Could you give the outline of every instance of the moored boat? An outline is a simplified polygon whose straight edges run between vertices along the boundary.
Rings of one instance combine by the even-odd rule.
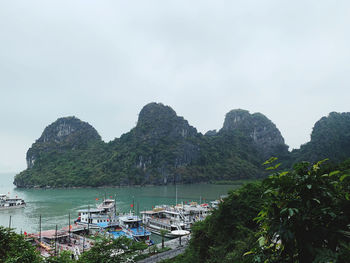
[[[177,207],[173,207],[164,205],[162,206],[158,206],[151,210],[147,211],[143,211],[141,212],[143,224],[153,233],[160,235],[164,232],[164,236],[171,238],[177,237],[173,233],[172,235],[172,231],[179,230],[189,230],[191,226],[191,221],[187,214],[182,210]]]
[[[179,204],[175,206],[171,206],[167,205],[157,206],[151,210],[141,212],[143,224],[153,233],[159,235],[163,234],[167,237],[172,238],[179,236],[173,231],[190,231],[191,227],[194,222],[204,220],[208,214],[210,214],[211,210],[208,204],[199,204],[195,202],[191,202],[190,204]]]
[[[95,208],[90,208],[78,210],[78,217],[75,223],[84,227],[85,228],[102,230],[109,234],[114,238],[117,238],[121,236],[125,236],[136,241],[143,241],[147,244],[154,244],[150,239],[151,233],[141,226],[142,220],[137,216],[130,213],[125,215],[117,213],[114,199],[106,199]]]
[[[119,216],[119,225],[122,229],[122,230],[126,235],[127,236],[131,237],[136,241],[142,241],[150,245],[154,243],[150,240],[151,233],[146,228],[141,225],[142,221],[140,217],[136,215],[130,214]]]
[[[112,227],[113,226],[118,226],[119,224],[119,220],[117,214],[116,216],[115,200],[113,199],[105,199],[101,204],[97,205],[97,208],[90,208],[78,210],[78,217],[76,221],[75,219],[75,223],[82,225],[88,228],[100,228],[100,224],[102,223]]]
[[[19,198],[16,195],[16,198],[11,198],[5,194],[0,194],[0,210],[6,209],[23,208],[27,205],[26,204],[23,199]]]

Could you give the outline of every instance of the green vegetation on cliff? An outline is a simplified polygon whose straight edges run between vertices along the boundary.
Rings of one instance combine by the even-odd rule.
[[[74,117],[61,118],[48,126],[40,137],[27,152],[27,168],[15,177],[15,185],[19,187],[79,187],[90,186],[148,184],[187,183],[244,179],[263,177],[266,173],[261,167],[261,163],[271,156],[277,156],[282,162],[291,166],[294,162],[302,160],[311,161],[324,157],[326,152],[331,160],[338,161],[344,160],[350,153],[350,138],[349,134],[350,121],[349,114],[341,114],[333,113],[327,118],[323,118],[315,125],[311,142],[304,146],[299,150],[289,153],[282,136],[277,128],[267,117],[260,113],[251,114],[245,110],[233,110],[226,114],[223,128],[217,132],[212,130],[203,136],[182,117],[177,116],[173,109],[160,103],[150,103],[142,108],[136,126],[131,131],[108,143],[103,142],[95,129],[89,124]]]
[[[301,146],[301,148],[292,152],[292,157],[295,161],[299,162],[304,160],[313,162],[320,159],[327,158],[334,162],[340,162],[350,157],[350,113],[340,113],[332,112],[326,117],[321,118],[314,126],[311,136],[311,141]]]

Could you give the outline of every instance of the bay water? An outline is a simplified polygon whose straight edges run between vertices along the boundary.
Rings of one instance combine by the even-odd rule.
[[[17,196],[24,199],[27,205],[25,208],[6,210],[0,210],[0,225],[8,227],[11,215],[11,228],[14,228],[17,233],[23,232],[32,233],[39,231],[39,217],[42,216],[42,230],[55,229],[56,225],[60,228],[68,225],[70,213],[71,217],[71,224],[77,218],[78,210],[90,207],[93,208],[102,201],[104,197],[111,198],[116,198],[116,204],[118,212],[128,212],[133,209],[137,212],[145,210],[151,210],[153,206],[162,204],[175,205],[176,201],[176,191],[178,203],[191,201],[202,202],[208,202],[212,200],[218,199],[221,195],[225,195],[231,189],[239,187],[238,185],[191,184],[184,185],[148,186],[144,187],[94,188],[43,189],[24,189],[16,188],[13,184],[14,174],[0,174],[0,194],[7,194],[12,197]],[[130,206],[134,204],[133,208]]]

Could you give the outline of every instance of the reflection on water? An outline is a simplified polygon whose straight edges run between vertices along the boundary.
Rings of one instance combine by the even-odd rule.
[[[130,205],[134,202],[135,213],[147,209],[152,209],[152,206],[160,204],[175,204],[176,189],[175,185],[161,186],[135,187],[107,188],[62,189],[18,189],[13,187],[13,174],[0,174],[0,193],[7,194],[9,191],[11,196],[18,196],[26,201],[27,207],[23,209],[4,210],[0,210],[0,225],[8,226],[10,215],[12,220],[11,224],[13,228],[16,228],[16,232],[25,231],[29,233],[38,231],[39,227],[39,215],[42,215],[42,230],[54,229],[57,223],[59,228],[68,225],[69,213],[71,214],[71,223],[77,216],[77,211],[83,208],[94,207],[105,197],[116,197],[117,210],[121,212],[128,212],[132,209]],[[178,203],[188,201],[195,201],[199,202],[200,198],[204,202],[217,199],[221,195],[226,194],[228,190],[238,186],[202,184],[194,184],[192,185],[178,185],[177,189]]]

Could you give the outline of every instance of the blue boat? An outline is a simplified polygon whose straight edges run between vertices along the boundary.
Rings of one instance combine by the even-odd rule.
[[[148,230],[141,225],[142,221],[141,218],[135,215],[129,214],[130,215],[125,215],[119,216],[119,225],[122,229],[123,232],[125,232],[126,236],[131,236],[134,240],[138,241],[142,241],[149,245],[153,245],[153,241],[150,238],[151,234]]]

